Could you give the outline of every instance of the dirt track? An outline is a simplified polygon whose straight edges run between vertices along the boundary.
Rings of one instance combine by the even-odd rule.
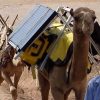
[[[80,0],[69,0],[67,1],[69,2],[64,2],[68,0],[55,0],[54,1],[52,4],[52,0],[0,0],[0,14],[5,18],[9,15],[10,17],[8,21],[8,22],[10,25],[12,21],[16,15],[17,14],[19,14],[19,18],[17,22],[16,21],[16,25],[17,25],[26,13],[31,10],[32,7],[37,4],[41,4],[54,8],[52,9],[57,9],[58,6],[68,6],[73,8],[82,7],[80,6],[85,6],[90,8],[94,10],[95,10],[97,17],[97,19],[100,23],[100,4],[99,0],[81,0],[79,1],[81,2],[77,2]],[[29,74],[26,68],[25,71],[24,71],[19,83],[18,90],[18,100],[42,100],[40,99],[40,95],[39,91],[36,91],[35,84],[35,80],[32,79],[32,76],[30,71]],[[9,90],[8,86],[5,81],[0,87],[0,100],[11,100],[11,95],[9,94]],[[94,69],[90,75],[89,74],[89,78],[90,78],[97,74],[96,70],[97,69],[93,68]],[[75,100],[73,94],[71,94],[69,100]],[[50,95],[50,100],[52,100],[52,98]]]

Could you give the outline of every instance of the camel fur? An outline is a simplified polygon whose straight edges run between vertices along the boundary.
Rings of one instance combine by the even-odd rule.
[[[92,10],[88,8],[84,7],[80,7],[74,11],[72,9],[71,14],[72,15],[74,20],[73,31],[73,52],[71,64],[71,69],[69,75],[69,80],[66,75],[67,63],[66,65],[58,66],[53,66],[52,70],[48,72],[46,71],[40,72],[42,71],[38,71],[38,75],[40,88],[41,92],[42,100],[48,100],[49,89],[51,88],[51,92],[53,96],[54,100],[68,100],[68,96],[69,96],[71,90],[73,90],[75,93],[76,100],[84,100],[84,96],[87,83],[87,71],[88,61],[89,43],[89,38],[91,33],[93,32],[94,28],[94,21],[96,17],[95,16],[95,12]]]
[[[15,50],[10,46],[9,46],[4,50],[6,51],[2,51],[1,57],[0,72],[0,84],[5,80],[8,84],[10,87],[10,91],[12,95],[12,99],[15,100],[17,99],[17,89],[18,83],[23,71],[25,65],[21,60],[20,58],[16,60],[14,58],[13,60],[14,53],[15,55]],[[10,77],[13,76],[14,78],[14,84]]]

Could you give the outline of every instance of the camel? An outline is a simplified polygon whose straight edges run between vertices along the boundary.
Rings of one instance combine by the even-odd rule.
[[[15,53],[14,54],[14,49],[10,46],[9,46],[4,50],[6,51],[2,51],[1,57],[0,72],[0,84],[5,80],[9,85],[10,87],[10,91],[12,95],[13,100],[16,100],[17,98],[17,89],[18,83],[23,71],[24,66],[25,66],[21,61],[21,59],[14,60],[13,57]],[[10,77],[13,76],[14,76],[14,84],[12,81]]]
[[[13,58],[16,51],[15,49],[8,44],[6,38],[7,40],[7,32],[9,35],[11,31],[7,30],[10,29],[4,26],[3,33],[2,31],[1,38],[1,43],[0,47],[2,50],[0,52],[0,85],[4,80],[9,84],[10,88],[10,91],[12,95],[12,99],[15,100],[17,99],[17,89],[18,83],[23,71],[25,65],[21,60],[20,58],[16,59],[17,60],[13,59]],[[13,76],[14,78],[14,84],[12,81],[10,77]]]
[[[70,14],[71,14],[74,20],[73,29],[73,49],[72,60],[70,66],[69,76],[68,77],[66,72],[68,65],[56,66],[58,65],[52,66],[52,65],[49,67],[53,68],[49,71],[45,71],[47,70],[42,71],[38,70],[38,74],[40,90],[41,92],[42,100],[48,100],[48,96],[50,88],[51,88],[51,92],[54,99],[55,100],[68,100],[68,97],[72,89],[75,93],[76,100],[84,100],[84,96],[87,84],[87,71],[88,61],[89,43],[89,38],[91,33],[93,33],[94,27],[95,13],[94,11],[88,8],[84,7],[81,7],[75,10],[76,11],[71,10]]]

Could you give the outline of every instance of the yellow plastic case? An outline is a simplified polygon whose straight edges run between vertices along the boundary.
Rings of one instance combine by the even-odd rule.
[[[27,63],[31,65],[32,65],[36,64],[38,60],[42,58],[43,54],[47,48],[49,43],[48,38],[44,38],[40,37],[40,38],[35,40],[30,46],[29,44],[29,48],[28,46],[25,51],[21,54],[21,58]]]

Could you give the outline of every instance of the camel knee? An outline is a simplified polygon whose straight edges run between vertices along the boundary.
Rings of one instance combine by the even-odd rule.
[[[15,73],[14,80],[14,85],[17,89],[18,83],[19,81],[22,74],[23,73],[18,74],[20,73],[16,74]]]

